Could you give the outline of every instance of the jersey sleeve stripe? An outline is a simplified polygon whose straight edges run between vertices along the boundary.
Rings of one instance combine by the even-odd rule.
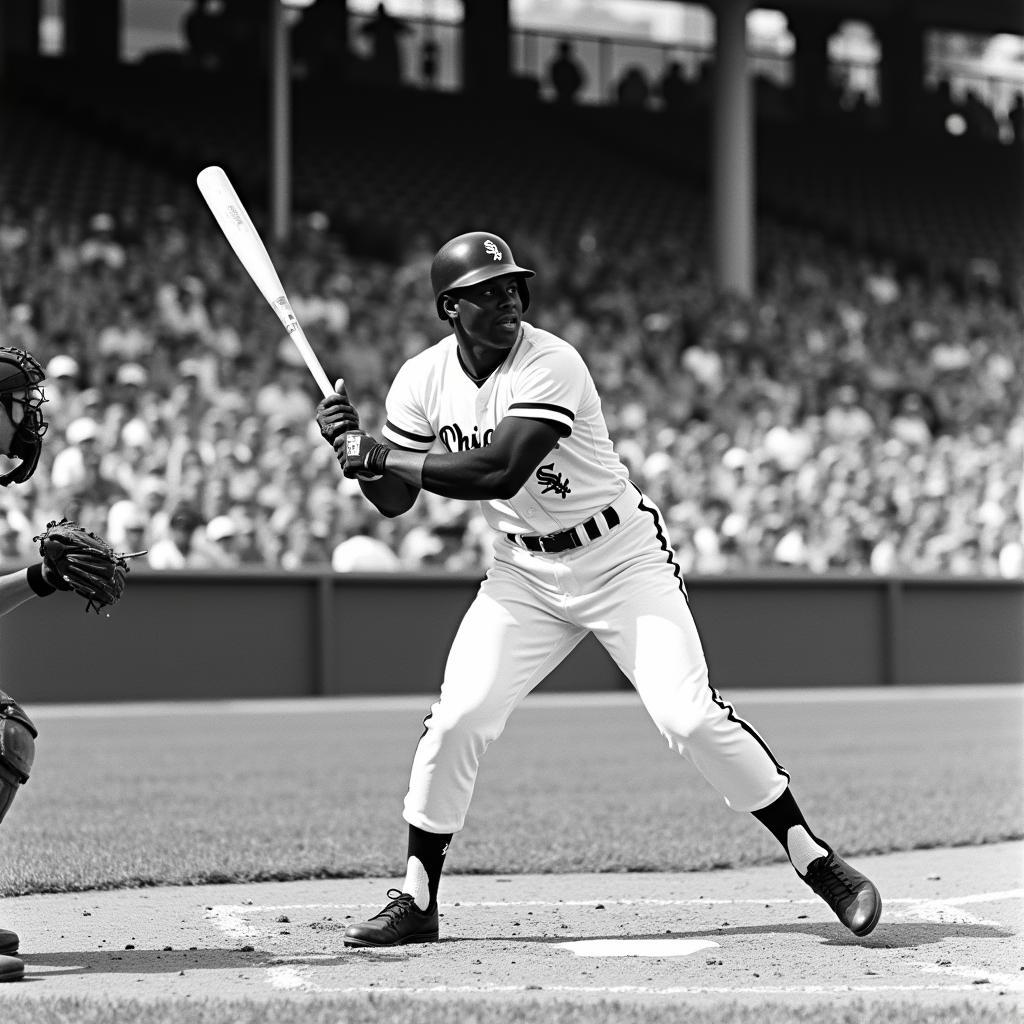
[[[525,411],[531,414],[547,412],[555,414],[559,419],[566,419],[570,422],[574,421],[575,417],[574,413],[570,410],[564,407],[546,403],[529,402],[517,402],[509,404],[509,412],[516,411],[520,416]]]
[[[403,442],[405,444],[422,447],[428,447],[434,443],[435,435],[421,435],[406,431],[398,427],[389,420],[386,420],[382,433],[394,440]]]
[[[561,436],[565,437],[571,435],[573,425],[572,420],[550,411],[540,410],[533,406],[522,404],[517,407],[510,406],[508,415],[524,419],[539,420],[554,425],[558,430]]]

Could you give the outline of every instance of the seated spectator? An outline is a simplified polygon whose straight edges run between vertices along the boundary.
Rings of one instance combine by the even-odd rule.
[[[331,567],[335,573],[365,572],[395,572],[402,567],[398,556],[387,543],[375,537],[367,535],[355,535],[347,538],[336,545],[331,553]]]
[[[151,568],[158,570],[172,570],[207,567],[206,555],[197,544],[197,533],[200,527],[205,527],[205,523],[197,508],[180,503],[172,512],[169,519],[169,530],[168,534],[156,540],[149,550],[148,563]]]

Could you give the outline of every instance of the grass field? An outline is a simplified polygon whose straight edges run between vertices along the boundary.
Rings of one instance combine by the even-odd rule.
[[[406,827],[400,816],[410,760],[430,699],[356,711],[342,701],[220,706],[77,714],[33,707],[40,729],[35,770],[4,823],[0,891],[7,895],[94,888],[312,877],[391,876],[404,873]],[[748,815],[731,812],[691,765],[668,750],[638,702],[624,696],[617,706],[538,698],[521,708],[486,756],[466,829],[454,840],[445,870],[476,873],[694,870],[781,860],[776,842]],[[992,699],[903,697],[818,701],[734,697],[737,708],[760,731],[792,776],[792,786],[812,826],[838,849],[853,854],[1018,838],[1022,835],[1024,735],[1019,690]]]
[[[400,877],[404,870],[406,827],[400,817],[410,758],[431,699],[372,702],[342,700],[75,708],[27,706],[40,727],[35,772],[13,806],[0,835],[0,892],[9,895],[172,885],[309,878]],[[636,699],[552,696],[529,699],[485,758],[467,828],[454,841],[446,870],[466,874],[687,871],[781,862],[776,842],[748,815],[731,812],[692,767],[667,748]],[[1024,720],[1020,687],[978,689],[730,694],[738,710],[758,729],[793,776],[793,788],[810,822],[833,846],[850,855],[999,841],[1024,835]],[[1003,1009],[979,1005],[869,1004],[857,1011],[824,1003],[805,1013],[801,1007],[724,1001],[679,1017],[673,1005],[513,1003],[451,999],[442,1019],[503,1024],[507,1021],[691,1021],[940,1022],[1013,1020]],[[295,1000],[131,1005],[131,1000],[40,1000],[0,1007],[3,1024],[108,1024],[117,1021],[264,1024],[436,1020],[426,1005],[367,997],[312,1002]]]

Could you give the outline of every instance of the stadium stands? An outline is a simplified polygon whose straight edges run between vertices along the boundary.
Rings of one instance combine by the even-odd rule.
[[[381,422],[383,389],[401,359],[441,336],[425,274],[433,247],[455,232],[484,222],[505,234],[538,274],[531,319],[581,348],[606,397],[607,416],[635,478],[666,511],[686,572],[785,571],[1021,575],[1024,403],[1018,224],[1010,216],[1014,148],[954,149],[957,140],[935,140],[913,156],[876,137],[833,132],[802,142],[778,126],[761,131],[758,297],[750,302],[714,293],[707,264],[707,207],[699,128],[673,133],[655,111],[600,121],[602,111],[564,112],[542,104],[497,112],[479,128],[457,97],[401,92],[353,103],[305,82],[296,91],[296,231],[275,255],[298,312],[328,371],[345,375],[369,425]],[[51,366],[48,448],[30,485],[0,495],[5,560],[27,560],[38,525],[57,514],[76,514],[120,544],[155,548],[154,565],[478,569],[488,561],[486,532],[471,511],[424,495],[411,516],[381,522],[340,475],[311,424],[316,390],[195,194],[194,173],[208,162],[226,165],[258,217],[267,182],[264,111],[249,110],[216,75],[169,85],[166,68],[140,66],[83,74],[64,62],[45,62],[0,103],[0,339],[25,346]]]

